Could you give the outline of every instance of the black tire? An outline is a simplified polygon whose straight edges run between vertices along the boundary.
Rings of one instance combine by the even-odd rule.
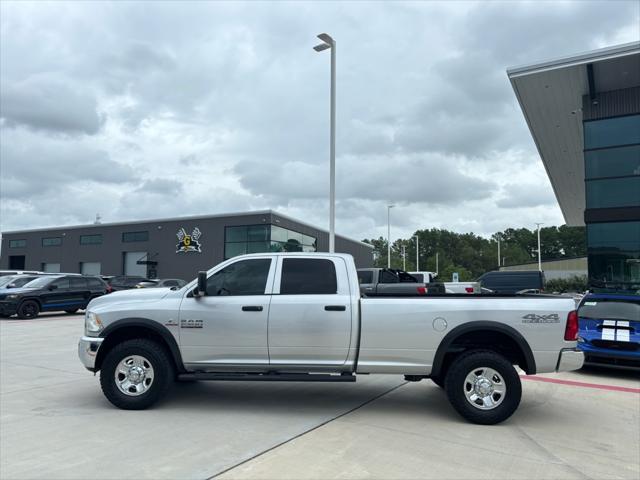
[[[463,354],[454,360],[446,375],[445,382],[445,388],[449,401],[457,412],[463,417],[472,423],[490,425],[499,423],[510,417],[518,407],[522,396],[520,377],[510,361],[501,355],[492,351],[474,350]],[[474,405],[467,397],[466,392],[473,394],[473,385],[466,381],[468,375],[484,375],[483,368],[493,369],[499,377],[492,377],[492,386],[498,389],[501,384],[505,391],[501,396],[497,391],[487,400],[498,404],[486,410],[481,398],[477,398]]]
[[[66,309],[65,312],[69,314],[75,314],[79,309],[80,308],[76,308],[74,309]]]
[[[175,378],[173,363],[164,347],[156,342],[145,339],[131,339],[120,343],[107,353],[100,372],[100,384],[105,397],[116,407],[127,410],[139,410],[148,408],[159,400],[167,393]],[[118,363],[133,355],[144,357],[153,369],[153,380],[146,391],[136,396],[131,396],[122,392],[116,382],[115,374]]]
[[[430,378],[434,384],[441,388],[445,388],[445,384],[443,378],[439,376],[431,376]]]
[[[23,319],[27,319],[36,318],[40,312],[40,306],[37,301],[33,300],[24,300],[19,306],[17,310],[17,314],[18,318]]]

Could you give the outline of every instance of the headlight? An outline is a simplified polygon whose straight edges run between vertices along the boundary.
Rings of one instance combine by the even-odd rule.
[[[98,315],[92,312],[87,311],[85,315],[85,330],[88,335],[92,334],[96,334],[102,331],[103,327],[102,323]]]
[[[5,300],[15,300],[19,298],[19,295],[17,294],[10,294],[5,297]]]

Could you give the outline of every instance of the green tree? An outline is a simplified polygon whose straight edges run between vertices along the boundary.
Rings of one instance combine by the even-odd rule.
[[[497,241],[500,237],[500,257],[505,266],[537,261],[537,232],[526,228],[508,229],[494,234],[488,239],[472,233],[461,234],[442,229],[418,229],[408,238],[395,240],[391,247],[391,268],[402,268],[402,248],[404,244],[406,255],[406,271],[416,271],[416,246],[415,237],[419,237],[419,270],[424,271],[436,271],[436,253],[439,257],[438,266],[441,280],[450,281],[452,271],[458,271],[461,282],[475,279],[485,272],[498,269]],[[564,225],[560,227],[550,226],[541,229],[542,260],[586,255],[585,227],[569,227]],[[374,246],[374,266],[387,267],[387,241],[382,236],[377,239],[363,240]]]

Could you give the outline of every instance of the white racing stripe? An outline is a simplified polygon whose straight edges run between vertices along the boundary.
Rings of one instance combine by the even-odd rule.
[[[625,329],[617,329],[616,332],[616,340],[618,341],[625,342],[629,342],[630,340],[630,334],[629,330]],[[627,327],[629,326],[629,322],[627,321],[617,321],[617,326],[620,327]]]
[[[616,329],[614,328],[603,328],[602,331],[602,335],[601,339],[604,340],[609,340],[614,341],[616,337]]]

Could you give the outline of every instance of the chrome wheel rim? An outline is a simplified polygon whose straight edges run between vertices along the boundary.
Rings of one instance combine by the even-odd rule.
[[[147,392],[153,383],[154,377],[154,370],[151,364],[145,357],[138,355],[130,355],[121,360],[117,366],[114,374],[115,382],[119,390],[124,394],[130,396],[138,396]]]
[[[463,386],[465,397],[470,404],[476,408],[482,410],[492,410],[499,406],[503,401],[506,395],[507,388],[503,378],[497,371],[488,367],[480,367],[472,370],[466,377]]]

